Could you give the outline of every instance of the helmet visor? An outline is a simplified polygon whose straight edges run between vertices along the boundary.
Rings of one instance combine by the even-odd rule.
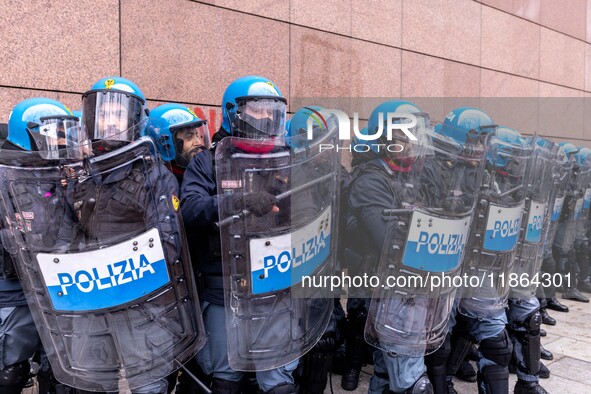
[[[281,97],[265,97],[248,96],[236,98],[237,106],[236,115],[233,126],[232,134],[239,137],[251,139],[270,139],[285,136],[286,100]]]
[[[108,140],[131,141],[139,137],[139,130],[134,127],[142,121],[145,115],[144,108],[144,102],[136,96],[117,91],[99,91],[86,94],[83,98],[83,104],[82,127],[89,139],[93,141],[100,140]]]
[[[28,128],[37,130],[29,133],[40,155],[45,159],[77,159],[83,157],[83,145],[86,139],[83,134],[79,125],[78,118],[73,116],[62,116],[58,117],[45,117],[40,119],[41,124],[36,124],[29,123]]]
[[[430,144],[431,132],[430,119],[427,113],[413,113],[417,123],[413,126],[410,118],[393,118],[390,125],[390,120],[384,122],[384,130],[386,131],[378,141],[378,143],[384,145],[384,151],[390,159],[397,160],[410,160],[426,154],[426,147]]]
[[[207,149],[211,146],[209,130],[206,121],[200,121],[190,125],[184,124],[177,127],[171,127],[170,130],[173,135],[175,142],[176,153],[175,160],[178,165],[182,167],[186,167],[195,154]]]

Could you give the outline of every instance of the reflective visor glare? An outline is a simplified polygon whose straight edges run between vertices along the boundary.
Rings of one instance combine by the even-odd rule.
[[[83,108],[83,127],[91,140],[114,140],[131,141],[133,138],[133,126],[138,124],[141,120],[142,116],[142,109],[143,105],[141,101],[135,97],[119,92],[98,92],[91,93],[84,97]]]
[[[46,119],[39,127],[39,132],[36,140],[38,148],[42,156],[49,159],[68,158],[78,158],[82,156],[82,148],[79,143],[84,140],[82,133],[77,121],[73,119],[62,119],[56,118],[54,119]]]
[[[237,110],[237,118],[249,125],[251,127],[264,135],[273,136],[281,135],[285,133],[286,104],[282,101],[273,99],[255,99],[257,100],[240,101]]]

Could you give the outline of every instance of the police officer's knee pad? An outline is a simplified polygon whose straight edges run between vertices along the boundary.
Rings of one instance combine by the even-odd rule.
[[[458,313],[457,322],[453,329],[451,337],[451,348],[447,363],[447,373],[450,375],[454,375],[457,371],[467,355],[473,343],[473,339],[469,332],[468,318]]]
[[[525,368],[525,372],[532,375],[538,373],[541,354],[540,330],[541,322],[541,313],[537,310],[527,315],[522,324],[513,324],[513,334],[517,340],[521,343],[523,364],[522,366],[518,365],[518,368]]]
[[[539,335],[541,324],[541,315],[539,311],[540,310],[535,310],[535,311],[529,314],[524,320],[524,326],[527,331],[530,335]]]
[[[485,339],[480,342],[479,351],[482,353],[483,357],[492,361],[502,367],[507,367],[510,362],[513,349],[513,345],[508,334],[507,330],[504,329],[494,337]]]
[[[434,394],[433,387],[427,375],[423,374],[410,388],[405,391],[405,394]]]
[[[301,378],[297,380],[300,393],[323,393],[327,384],[329,371],[331,364],[331,360],[335,346],[325,345],[318,345],[324,340],[321,340],[313,349],[300,359],[300,363],[298,367],[298,374]]]
[[[478,379],[479,393],[489,393],[493,394],[500,393],[508,393],[509,391],[508,385],[509,373],[508,367],[502,367],[498,365],[490,365],[483,368],[481,373],[478,374]]]
[[[294,384],[284,382],[276,386],[265,392],[265,394],[296,394],[296,388]]]
[[[0,387],[5,386],[15,386],[20,384],[25,385],[29,377],[30,365],[27,359],[25,361],[15,364],[7,366],[4,369],[0,370]]]

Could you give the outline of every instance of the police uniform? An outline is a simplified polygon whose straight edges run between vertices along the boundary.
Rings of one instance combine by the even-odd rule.
[[[404,193],[404,185],[393,182],[390,175],[392,171],[382,159],[374,159],[359,165],[354,172],[349,197],[350,214],[354,215],[356,223],[356,233],[359,237],[359,242],[351,247],[361,259],[359,263],[364,267],[375,268],[381,253],[388,227],[388,223],[383,217],[383,210],[402,207],[400,193]],[[370,381],[369,393],[382,393],[389,388],[392,392],[403,392],[412,387],[426,371],[424,357],[412,357],[387,353],[376,349],[373,354],[374,362],[374,374]],[[368,304],[358,299],[348,303],[348,311],[352,308],[366,308]]]
[[[16,393],[20,393],[19,387],[23,388],[28,379],[30,366],[28,361],[37,351],[40,355],[41,369],[38,374],[40,392],[48,391],[50,383],[57,384],[53,379],[50,366],[46,357],[30,310],[20,283],[16,276],[14,257],[0,244],[0,263],[2,267],[0,281],[0,364],[1,374],[5,375],[0,380],[0,385],[9,393],[13,392],[5,386],[12,386]],[[21,226],[21,231],[28,232],[28,240],[41,250],[60,244],[68,232],[59,220],[50,220],[49,218],[65,218],[60,198],[63,197],[62,190],[41,180],[33,184],[31,189],[22,184],[14,184],[15,197],[21,210],[13,220],[15,228]]]
[[[196,154],[185,171],[181,191],[181,207],[186,230],[197,242],[191,244],[191,255],[198,271],[204,323],[210,340],[197,355],[198,364],[205,373],[213,375],[213,389],[222,392],[237,392],[239,384],[246,373],[231,369],[228,360],[228,342],[226,328],[220,234],[214,224],[218,219],[218,198],[212,150],[206,150]],[[256,371],[257,380],[261,389],[266,392],[273,390],[279,394],[281,387],[287,387],[294,382],[292,374],[299,362],[295,361],[282,367],[266,371]],[[214,135],[213,142],[219,141],[225,132],[222,130]],[[285,209],[284,213],[288,214],[290,209]]]
[[[105,175],[97,174],[84,181],[77,183],[71,193],[80,231],[73,243],[83,251],[89,244],[114,244],[144,232],[152,227],[158,227],[163,234],[163,247],[167,256],[177,256],[181,248],[179,235],[171,233],[172,227],[165,221],[159,221],[170,208],[178,194],[178,182],[170,171],[163,165],[156,166],[156,160],[134,162]],[[158,353],[159,346],[172,340],[165,331],[151,325],[146,328],[126,324],[121,318],[111,316],[108,323],[116,333],[121,355],[105,355],[103,360],[106,364],[117,363],[118,356],[133,364],[152,357],[168,357]],[[166,393],[168,384],[166,378],[161,378],[151,383],[131,390],[134,394],[151,393]],[[102,340],[99,336],[94,342],[91,337],[77,343],[82,349],[93,350],[96,356]],[[156,371],[160,376],[164,376],[175,368],[171,355],[169,371]],[[135,315],[132,310],[128,310],[131,316],[135,316],[138,322],[145,318],[140,311]],[[83,327],[79,321],[77,330],[91,330],[91,327]],[[152,190],[145,185],[154,185]],[[152,349],[150,343],[155,344]],[[101,362],[99,356],[96,361]]]

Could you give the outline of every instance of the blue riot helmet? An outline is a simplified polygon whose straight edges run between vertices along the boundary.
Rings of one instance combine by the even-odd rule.
[[[29,151],[37,151],[44,159],[81,158],[83,153],[81,145],[85,140],[79,126],[78,120],[66,106],[58,101],[46,98],[32,98],[18,103],[13,109],[9,118],[7,143],[18,149]]]
[[[441,126],[440,133],[449,137],[462,144],[469,142],[474,143],[479,143],[483,136],[491,134],[495,131],[496,126],[490,117],[483,111],[479,109],[470,107],[460,107],[449,112],[446,116]]]
[[[285,137],[286,105],[287,101],[273,83],[268,79],[258,76],[246,76],[236,80],[229,85],[224,94],[222,102],[222,128],[232,136],[240,138],[234,141],[238,148],[250,153],[269,153]]]
[[[584,167],[588,168],[591,167],[591,149],[582,146],[577,148],[578,152],[574,154],[574,156],[578,164],[581,168]]]
[[[73,116],[77,117],[80,121],[82,117],[82,111],[80,110],[73,110],[72,112]]]
[[[567,158],[574,164],[575,164],[576,160],[575,154],[578,153],[579,150],[574,144],[566,142],[560,142],[559,144],[560,148],[564,153]]]
[[[82,97],[82,114],[81,125],[85,133],[91,141],[106,141],[129,142],[139,138],[143,130],[148,113],[145,96],[136,84],[122,77],[113,76],[104,78],[96,82]]]
[[[153,139],[163,160],[169,162],[174,161],[176,165],[182,168],[186,168],[193,156],[197,153],[210,147],[210,137],[206,119],[202,120],[197,116],[193,110],[184,105],[173,103],[168,103],[154,108],[150,113],[144,133]]]
[[[487,159],[486,168],[491,176],[492,183],[488,185],[494,194],[499,194],[499,197],[508,198],[512,195],[518,200],[522,200],[525,189],[523,188],[529,161],[531,160],[533,151],[533,144],[531,139],[523,138],[517,130],[504,126],[498,126],[491,141],[491,147],[487,154]]]
[[[418,156],[423,153],[421,149],[424,145],[430,128],[430,121],[428,115],[420,110],[416,105],[410,102],[401,100],[394,100],[384,102],[375,108],[369,118],[367,128],[360,130],[359,135],[355,135],[352,142],[352,149],[356,160],[360,158],[359,156],[376,157],[386,160],[389,166],[397,171],[408,171]],[[406,123],[409,126],[401,126]]]
[[[509,173],[514,173],[508,168],[512,165],[525,165],[522,161],[518,163],[514,153],[515,149],[521,149],[528,146],[532,142],[522,138],[520,133],[516,130],[505,126],[498,126],[498,127],[494,136],[494,140],[497,144],[497,149],[495,157],[495,168],[498,170],[505,170]]]
[[[309,149],[311,145],[316,145],[322,143],[323,139],[328,133],[336,131],[338,126],[336,115],[319,106],[308,106],[299,109],[288,122],[286,143],[294,150],[300,150]]]
[[[436,148],[438,145],[447,150],[457,150],[458,160],[463,162],[469,167],[476,167],[481,163],[481,159],[484,157],[490,135],[486,133],[481,134],[479,138],[472,138],[470,132],[460,133],[458,129],[456,133],[445,133],[444,125],[440,123],[434,126],[433,131],[433,144]],[[453,144],[449,143],[449,140],[453,141],[457,146],[454,147]]]

